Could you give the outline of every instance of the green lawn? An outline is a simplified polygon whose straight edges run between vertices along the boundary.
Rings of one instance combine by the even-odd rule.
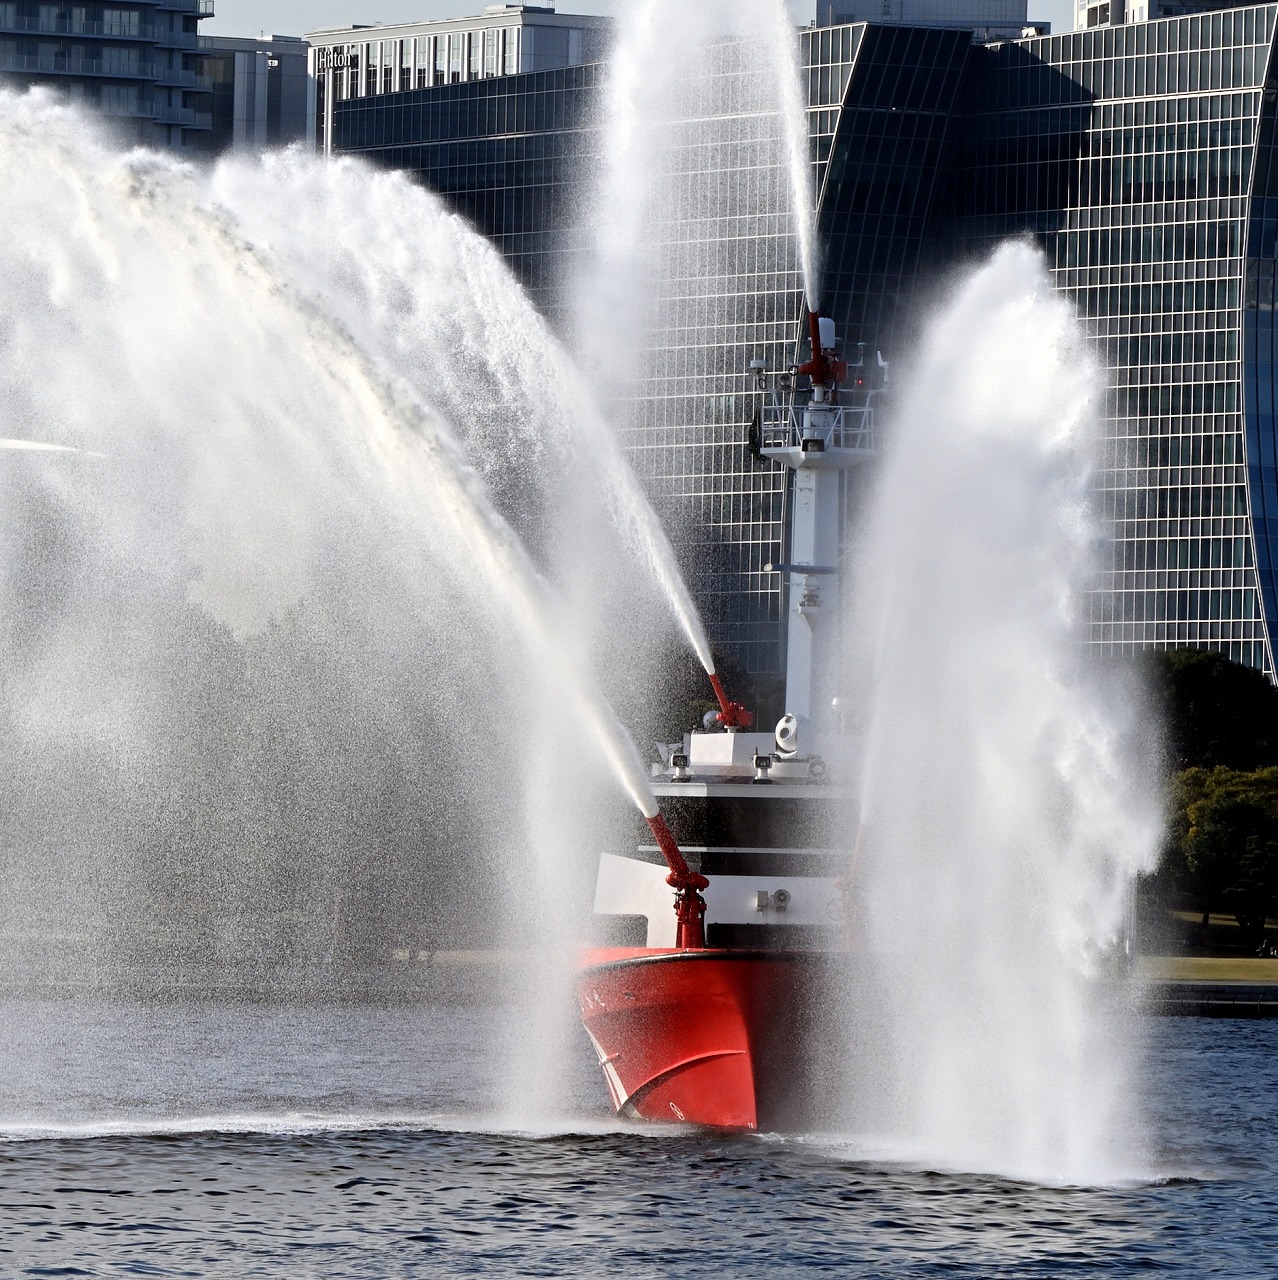
[[[1234,957],[1158,956],[1145,956],[1138,959],[1138,974],[1142,979],[1164,981],[1243,982],[1278,985],[1278,959],[1239,958]]]

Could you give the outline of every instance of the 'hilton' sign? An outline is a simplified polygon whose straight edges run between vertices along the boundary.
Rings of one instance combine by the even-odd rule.
[[[358,66],[358,56],[339,46],[316,48],[316,70],[321,71],[353,68]]]

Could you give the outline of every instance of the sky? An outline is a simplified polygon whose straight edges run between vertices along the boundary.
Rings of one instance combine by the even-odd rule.
[[[216,16],[201,23],[203,33],[253,37],[261,33],[297,36],[322,27],[347,26],[358,23],[417,21],[479,13],[490,0],[216,0]],[[1072,24],[1072,0],[1029,0],[1030,18],[1051,20],[1054,31],[1069,30]],[[559,8],[566,13],[616,14],[629,0],[561,0]],[[815,13],[815,0],[791,0],[796,22],[807,23]],[[687,0],[694,5],[701,0]]]

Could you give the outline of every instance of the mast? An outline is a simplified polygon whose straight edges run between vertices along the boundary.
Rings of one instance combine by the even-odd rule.
[[[811,752],[814,744],[840,733],[835,708],[838,695],[840,584],[840,494],[843,473],[871,458],[875,449],[874,398],[887,381],[887,365],[878,354],[874,369],[866,369],[863,344],[859,344],[857,363],[850,366],[838,355],[836,327],[832,318],[809,313],[811,359],[772,380],[761,370],[759,380],[766,393],[760,421],[760,453],[794,471],[789,532],[790,562],[769,566],[787,577],[786,716],[777,728],[777,747],[783,756]],[[807,395],[797,390],[796,379],[810,379]]]

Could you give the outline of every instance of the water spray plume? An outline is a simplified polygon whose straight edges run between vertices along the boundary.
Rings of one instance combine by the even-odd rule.
[[[767,154],[762,166],[775,169],[792,191],[792,221],[807,295],[814,310],[817,304],[814,202],[796,32],[781,0],[709,0],[691,7],[676,0],[638,0],[625,6],[616,24],[599,124],[606,142],[598,182],[586,210],[593,237],[572,292],[574,344],[582,364],[610,414],[619,412],[659,338],[662,279],[673,273],[679,277],[673,292],[686,301],[691,280],[709,286],[723,265],[696,260],[713,237],[701,234],[696,222],[709,214],[672,161],[690,145],[682,134],[691,119],[715,120],[727,132],[741,119],[742,136],[723,134],[720,146],[748,145]],[[715,667],[700,619],[687,593],[670,589],[686,634],[708,675]],[[727,198],[719,190],[713,217],[756,215],[759,190],[753,185]],[[714,47],[732,63],[731,75],[716,74],[707,64],[706,52]],[[718,100],[723,93],[749,95],[749,103]],[[684,35],[673,48],[667,34],[676,29]],[[673,558],[660,562],[675,576]],[[704,311],[717,314],[716,299]]]
[[[6,771],[14,798],[3,825],[15,889],[93,919],[103,879],[116,874],[122,900],[163,892],[174,910],[232,910],[240,883],[248,902],[295,892],[303,909],[336,896],[350,849],[409,847],[459,809],[468,838],[499,831],[516,847],[502,769],[524,736],[517,723],[521,683],[553,690],[592,762],[598,759],[647,819],[658,812],[642,760],[563,634],[542,575],[494,506],[470,451],[389,347],[363,346],[324,300],[328,280],[302,264],[315,242],[287,233],[292,219],[310,228],[314,195],[332,181],[366,193],[364,170],[299,158],[224,200],[218,173],[145,152],[116,155],[87,118],[42,93],[0,96],[0,296],[0,436],[107,454],[104,463],[84,468],[37,455],[0,471],[9,516],[0,548],[0,588],[11,675],[4,688]],[[452,329],[418,359],[447,364],[456,338]],[[494,289],[517,290],[505,266],[485,249]],[[447,279],[455,262],[441,254],[434,278]],[[453,219],[455,244],[478,239]]]
[[[1133,1026],[1105,1001],[1108,987],[1093,980],[1121,943],[1134,876],[1155,866],[1162,825],[1157,769],[1140,693],[1088,653],[1086,609],[1104,531],[1092,496],[1103,382],[1066,301],[1055,293],[1039,253],[1020,243],[1005,247],[958,288],[932,321],[905,378],[903,400],[886,425],[883,468],[864,532],[853,616],[861,621],[858,654],[867,718],[862,826],[855,877],[870,993],[858,1016],[872,1020],[876,1036],[859,1047],[860,1129],[911,1161],[1059,1181],[1106,1181],[1133,1172],[1140,1162],[1140,1116],[1132,1072]]]
[[[811,313],[818,313],[821,304],[819,247],[817,241],[815,179],[811,161],[804,78],[799,56],[799,40],[785,0],[755,0],[762,7],[758,15],[772,54],[771,64],[776,83],[785,143],[794,222],[798,241],[806,304]]]
[[[479,471],[491,491],[517,509],[530,481],[545,494],[562,492],[566,477],[582,475],[641,571],[657,587],[701,662],[711,661],[708,640],[667,538],[599,406],[593,390],[522,289],[516,287],[500,254],[439,200],[401,173],[374,172],[348,158],[320,165],[299,150],[259,158],[224,160],[210,174],[209,204],[230,213],[241,233],[268,247],[302,297],[337,319],[362,348],[450,422],[457,424],[470,464]],[[295,203],[273,200],[270,193],[282,187],[297,194]]]

